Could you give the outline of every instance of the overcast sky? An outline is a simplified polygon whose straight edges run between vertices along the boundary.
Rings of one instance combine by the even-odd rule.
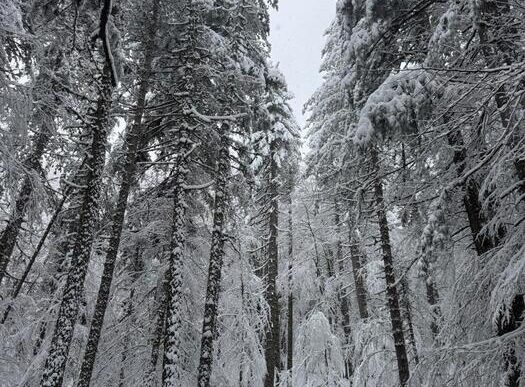
[[[271,27],[270,42],[272,46],[272,58],[275,63],[279,62],[279,67],[286,77],[289,88],[295,97],[291,102],[299,124],[304,125],[304,117],[302,113],[302,107],[322,81],[319,72],[321,52],[325,42],[324,33],[335,14],[335,8],[336,0],[279,0],[279,10],[271,12]]]

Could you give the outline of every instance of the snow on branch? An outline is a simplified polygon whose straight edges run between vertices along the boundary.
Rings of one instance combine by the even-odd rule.
[[[215,181],[213,180],[210,181],[202,184],[196,185],[184,185],[182,186],[184,190],[199,190],[207,188],[213,185]]]
[[[377,132],[381,134],[401,132],[413,132],[417,130],[417,122],[429,112],[433,96],[437,94],[439,86],[431,74],[421,69],[408,70],[392,74],[371,94],[362,109],[358,123],[352,140],[358,144],[367,144]]]
[[[185,109],[183,114],[192,115],[199,120],[207,123],[211,123],[215,121],[228,121],[235,122],[237,119],[242,118],[247,116],[246,112],[232,115],[227,115],[215,116],[205,115],[197,111],[196,107],[191,107],[191,109]]]

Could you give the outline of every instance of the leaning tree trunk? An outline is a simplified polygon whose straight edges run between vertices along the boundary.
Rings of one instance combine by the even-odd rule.
[[[216,180],[214,206],[213,227],[207,285],[205,302],[200,354],[198,372],[198,387],[209,387],[212,367],[213,344],[216,334],[216,330],[221,278],[224,255],[224,243],[226,238],[225,231],[225,217],[228,203],[227,194],[228,196],[227,188],[230,168],[229,151],[229,125],[225,123],[221,125],[220,136],[220,144],[217,174]]]
[[[66,255],[71,259],[71,264],[68,274],[59,312],[40,384],[44,387],[61,387],[64,375],[66,363],[83,292],[84,282],[87,272],[93,239],[94,226],[96,222],[101,180],[105,158],[105,148],[109,122],[109,114],[112,103],[112,93],[115,83],[109,50],[107,32],[107,23],[110,15],[111,0],[105,0],[101,14],[100,37],[105,47],[106,53],[96,110],[93,114],[93,120],[87,128],[92,137],[89,152],[88,171],[82,198],[82,204],[79,210],[78,222],[73,226],[74,232]]]
[[[44,232],[39,241],[35,250],[29,259],[28,263],[20,279],[17,281],[11,297],[13,302],[18,296],[39,254],[42,248],[60,213],[67,198],[67,194],[65,193],[48,223]],[[12,308],[12,302],[7,307],[0,322],[0,324],[4,324]]]
[[[371,155],[372,167],[375,173],[374,182],[374,191],[377,214],[380,232],[380,236],[384,267],[388,305],[390,316],[398,369],[399,379],[401,385],[405,387],[410,376],[409,366],[403,329],[403,322],[400,311],[399,296],[396,284],[393,259],[393,255],[391,250],[390,235],[383,193],[383,184],[379,172],[379,164],[377,150],[371,147]]]
[[[276,283],[278,272],[278,216],[279,212],[278,199],[277,172],[278,167],[274,155],[276,151],[276,145],[274,140],[270,145],[270,150],[269,154],[270,162],[268,192],[270,203],[268,219],[269,230],[268,247],[267,276],[266,277],[267,282],[266,297],[270,308],[269,325],[266,334],[265,356],[266,364],[266,373],[264,383],[266,387],[273,387],[276,376],[276,371],[280,370],[280,306]]]
[[[152,63],[155,47],[154,41],[156,29],[156,16],[158,12],[158,2],[153,2],[153,22],[149,24],[145,45],[145,54],[133,123],[125,139],[127,146],[126,158],[123,173],[122,181],[112,219],[112,227],[102,276],[88,338],[77,385],[79,387],[89,387],[93,371],[105,315],[109,300],[112,281],[122,233],[127,203],[137,168],[137,153],[142,137],[143,126],[142,121],[146,103],[146,95],[150,87],[150,81],[152,73]]]
[[[108,121],[108,114],[111,104],[111,87],[109,81],[108,68],[104,75],[103,84],[95,116],[95,121],[92,125],[92,141],[90,152],[90,159],[88,163],[90,169],[83,194],[82,205],[73,238],[68,248],[67,256],[71,259],[71,266],[68,275],[56,325],[40,385],[48,387],[61,385],[70,344],[73,336],[74,327],[78,313],[93,240],[93,231],[96,218],[99,194],[99,188],[105,157],[105,149]]]

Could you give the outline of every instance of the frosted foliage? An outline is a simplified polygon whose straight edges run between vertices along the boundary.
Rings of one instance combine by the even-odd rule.
[[[241,387],[262,386],[264,375],[266,371],[263,350],[260,339],[259,334],[264,328],[267,322],[266,318],[268,307],[264,297],[264,285],[260,278],[252,274],[245,262],[240,261],[231,264],[225,274],[223,285],[225,289],[220,301],[220,308],[225,312],[221,319],[221,326],[217,343],[217,351],[215,355],[214,370],[212,376],[212,386],[232,386],[237,385]],[[243,382],[239,384],[239,377],[242,377]],[[241,280],[242,288],[237,286]]]
[[[423,70],[414,69],[402,71],[391,75],[370,95],[361,111],[353,139],[357,144],[364,144],[370,141],[374,135],[381,134],[386,137],[390,137],[400,133],[418,132],[417,122],[425,118],[428,113],[436,92],[440,89],[433,75]]]
[[[446,64],[449,54],[451,48],[459,48],[458,32],[461,26],[460,23],[460,12],[459,8],[463,5],[458,1],[450,2],[448,8],[441,16],[437,25],[429,41],[429,53],[425,61],[426,66],[437,66]]]
[[[496,324],[500,314],[502,305],[509,306],[512,304],[512,300],[515,294],[525,294],[525,246],[521,238],[525,233],[525,225],[522,224],[518,233],[510,239],[505,249],[503,249],[496,254],[494,265],[496,265],[495,271],[498,269],[502,262],[506,263],[505,267],[496,278],[496,283],[491,295],[491,307],[494,326]],[[509,320],[509,312],[508,308],[503,308],[503,319]]]
[[[524,93],[525,13],[522,0],[337,0],[321,57],[322,83],[306,103],[307,127],[299,128],[291,108],[292,96],[280,68],[271,63],[268,16],[276,0],[89,1],[0,0],[0,386],[99,386],[150,387],[167,386],[260,387],[271,385],[275,371],[278,387],[523,387],[525,374],[525,97]],[[290,8],[296,18],[311,5],[304,2]]]
[[[447,226],[444,208],[444,204],[446,200],[446,190],[442,195],[431,207],[427,223],[423,230],[420,240],[420,246],[421,252],[429,258],[431,257],[433,252],[437,249],[443,247],[444,244],[448,235],[448,228]]]
[[[349,66],[343,82],[349,89],[359,83],[359,77],[366,66],[369,58],[369,51],[387,29],[388,25],[384,19],[380,17],[376,13],[377,8],[383,6],[383,2],[376,0],[367,0],[365,4],[365,15],[356,24],[352,29],[349,39],[343,42],[345,55],[344,59]]]
[[[374,387],[393,386],[397,377],[396,370],[391,366],[387,366],[394,363],[393,353],[384,352],[384,348],[392,347],[393,344],[388,332],[380,320],[369,320],[371,321],[356,323],[353,340],[354,344],[354,351],[353,358],[359,359],[359,363],[355,364],[354,377],[354,385],[358,386],[363,385]]]
[[[322,312],[316,311],[299,327],[297,339],[295,345],[296,365],[293,370],[293,386],[315,387],[328,386],[333,387],[340,386],[344,386],[343,375],[344,366],[343,353],[339,339],[332,333],[329,321]]]

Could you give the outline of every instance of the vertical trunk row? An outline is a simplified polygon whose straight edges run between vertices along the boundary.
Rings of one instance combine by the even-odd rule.
[[[225,232],[225,219],[228,202],[228,182],[230,170],[229,147],[229,124],[223,123],[220,128],[219,134],[220,138],[220,145],[216,179],[214,206],[213,227],[210,256],[205,303],[199,364],[198,371],[198,387],[209,387],[212,367],[213,344],[216,334],[217,317],[221,278],[224,255],[224,245],[226,237]]]
[[[44,387],[58,387],[62,385],[67,360],[80,305],[81,300],[92,247],[94,226],[97,218],[100,185],[105,159],[105,148],[109,122],[109,114],[112,103],[112,92],[115,85],[112,69],[111,55],[108,51],[107,23],[111,12],[111,0],[105,0],[103,6],[100,19],[100,37],[105,47],[105,61],[103,69],[96,109],[93,113],[92,120],[87,129],[91,136],[91,143],[89,148],[87,165],[88,170],[82,194],[82,202],[79,212],[78,221],[72,226],[74,232],[69,245],[67,255],[71,262],[62,299],[60,305],[59,312],[40,384]]]
[[[135,113],[131,127],[126,137],[125,142],[127,149],[122,181],[118,194],[116,205],[112,217],[112,225],[109,243],[102,276],[87,342],[77,386],[82,387],[89,387],[92,375],[105,316],[108,304],[113,276],[120,243],[129,194],[135,177],[137,152],[141,140],[143,127],[142,121],[145,109],[145,100],[149,87],[152,70],[152,65],[156,27],[154,22],[150,24],[145,43],[145,54]],[[154,21],[158,12],[158,2],[154,2]]]
[[[185,191],[184,186],[187,174],[187,155],[191,148],[191,144],[186,131],[182,131],[180,135],[176,169],[174,174],[172,238],[170,248],[169,264],[167,274],[167,308],[166,329],[164,337],[164,354],[162,383],[163,387],[174,387],[181,384],[179,369],[180,365],[180,354],[182,317],[182,285],[183,255],[186,237],[185,228]]]
[[[371,155],[372,167],[375,173],[374,184],[374,190],[377,216],[379,224],[381,245],[383,257],[388,305],[390,316],[398,369],[399,379],[401,385],[406,387],[410,374],[403,327],[403,322],[400,311],[399,300],[399,295],[396,286],[393,258],[390,241],[390,235],[383,193],[383,186],[381,178],[379,174],[379,163],[377,149],[371,147]]]
[[[275,161],[276,144],[273,140],[270,145],[270,150],[269,154],[270,162],[268,194],[269,194],[270,206],[268,222],[269,228],[268,250],[267,273],[267,283],[266,296],[270,309],[269,326],[266,335],[265,359],[267,369],[265,379],[265,387],[273,387],[275,382],[276,374],[280,369],[280,308],[276,282],[278,274],[278,220],[279,210],[278,199],[277,172],[278,167]]]

